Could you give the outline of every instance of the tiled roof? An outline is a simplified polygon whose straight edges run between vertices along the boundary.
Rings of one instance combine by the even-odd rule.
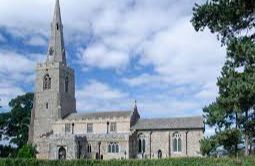
[[[153,119],[140,119],[133,127],[132,125],[132,129],[141,130],[160,129],[195,129],[199,128],[203,129],[204,127],[203,118],[201,117],[181,117],[179,118],[171,118]]]
[[[131,116],[132,112],[133,111],[114,111],[110,112],[95,112],[79,113],[73,113],[66,117],[65,119],[70,120],[91,119],[96,119],[103,118],[101,119],[107,118],[118,117],[116,118],[121,117],[122,117],[126,118]]]

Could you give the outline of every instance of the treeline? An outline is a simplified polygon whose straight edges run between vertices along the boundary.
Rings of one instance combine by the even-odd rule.
[[[218,78],[217,82],[218,90],[218,96],[215,101],[203,109],[206,124],[215,128],[215,135],[201,141],[201,149],[203,153],[208,155],[219,146],[223,146],[231,154],[237,155],[240,149],[239,146],[243,144],[245,148],[244,153],[246,155],[252,154],[254,149],[255,123],[255,16],[255,0],[209,0],[202,4],[195,4],[193,11],[193,16],[191,21],[196,31],[202,31],[205,29],[209,29],[212,33],[216,34],[222,45],[226,47],[226,57],[224,66],[222,67],[221,74]]]

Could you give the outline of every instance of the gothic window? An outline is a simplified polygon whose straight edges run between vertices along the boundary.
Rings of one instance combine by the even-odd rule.
[[[70,133],[71,131],[71,126],[68,122],[66,125],[65,123],[65,133]]]
[[[142,144],[142,151],[145,152],[145,139],[143,139]]]
[[[87,152],[90,153],[92,152],[92,149],[90,144],[88,144],[87,148]]]
[[[88,123],[87,126],[87,133],[93,133],[93,123]]]
[[[141,153],[142,151],[142,140],[140,138],[138,141],[138,152]]]
[[[59,29],[59,24],[57,22],[56,27],[58,31]]]
[[[44,77],[43,84],[43,88],[44,90],[51,89],[51,79],[49,75],[50,74],[46,74]]]
[[[111,151],[111,148],[112,147],[110,143],[108,146],[108,153],[111,153],[112,149]]]
[[[181,134],[180,134],[177,132],[173,134],[173,151],[176,152],[181,152],[182,150],[182,145]]]
[[[49,105],[47,101],[46,105],[46,109],[48,109],[48,105]]]
[[[64,147],[62,145],[59,149],[58,154],[58,158],[61,159],[66,159],[66,151]]]
[[[116,132],[117,128],[116,122],[111,122],[110,125],[110,132]]]
[[[144,153],[145,151],[146,142],[144,138],[139,138],[138,143],[138,152],[140,153]]]
[[[65,79],[65,92],[69,92],[68,91],[69,86],[68,88],[69,85],[69,80],[67,76]]]
[[[119,153],[119,147],[118,143],[114,142],[112,142],[108,144],[108,153]]]

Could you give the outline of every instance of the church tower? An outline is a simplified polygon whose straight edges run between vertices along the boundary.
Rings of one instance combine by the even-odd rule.
[[[74,70],[67,66],[65,51],[63,32],[63,27],[61,19],[61,14],[60,9],[59,0],[56,0],[55,10],[54,13],[53,20],[51,24],[51,36],[49,40],[49,44],[46,61],[37,65],[36,72],[35,96],[34,101],[34,107],[32,111],[31,120],[30,130],[29,135],[29,141],[34,144],[39,143],[43,137],[48,135],[53,134],[52,125],[55,121],[65,118],[69,114],[76,112],[75,87],[75,81]]]

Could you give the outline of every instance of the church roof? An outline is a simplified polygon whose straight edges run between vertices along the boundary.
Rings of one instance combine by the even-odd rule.
[[[141,130],[148,130],[155,129],[153,130],[168,129],[203,129],[204,127],[203,118],[201,117],[180,117],[176,118],[170,118],[152,119],[142,119],[138,120],[136,124],[133,127],[132,125],[132,129]]]
[[[66,117],[65,119],[70,120],[77,120],[94,119],[98,119],[102,118],[102,119],[106,118],[110,118],[117,117],[117,118],[122,117],[127,118],[131,116],[133,111],[114,111],[110,112],[94,112],[78,113],[73,113]]]

